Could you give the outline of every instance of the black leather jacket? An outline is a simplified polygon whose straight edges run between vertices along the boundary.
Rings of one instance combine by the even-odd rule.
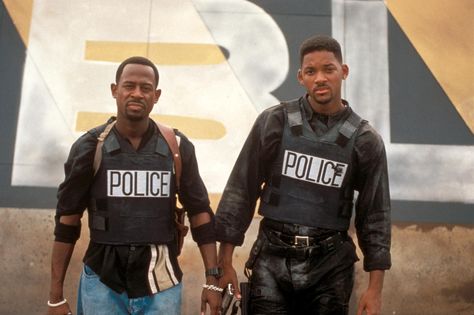
[[[259,115],[242,149],[229,178],[217,210],[216,219],[217,240],[223,242],[227,242],[238,246],[243,243],[244,235],[254,216],[256,203],[262,192],[262,185],[268,180],[273,162],[278,155],[283,132],[284,114],[281,104],[266,110]],[[355,173],[354,188],[358,193],[355,209],[355,225],[359,245],[364,255],[364,269],[368,271],[389,269],[391,265],[390,248],[391,237],[390,198],[386,155],[384,145],[380,135],[366,122],[359,130],[355,142],[352,162],[354,166]],[[353,110],[347,105],[346,109],[332,116],[321,115],[313,112],[305,97],[301,97],[301,101],[305,110],[307,119],[316,134],[321,135],[325,133],[341,119],[346,118]]]

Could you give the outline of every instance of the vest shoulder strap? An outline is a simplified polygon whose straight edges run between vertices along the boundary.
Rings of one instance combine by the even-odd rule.
[[[300,107],[299,99],[295,99],[297,100],[294,100],[282,103],[283,104],[285,105],[286,109],[288,123],[291,131],[295,136],[298,136],[302,134],[302,131],[303,119]]]
[[[336,140],[336,143],[341,146],[345,146],[350,139],[359,127],[360,125],[363,121],[363,119],[353,111],[352,111],[348,118],[346,120],[342,125],[339,130],[339,134]]]

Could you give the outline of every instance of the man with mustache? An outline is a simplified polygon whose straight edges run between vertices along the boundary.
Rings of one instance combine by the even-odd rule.
[[[217,315],[221,297],[218,281],[217,255],[215,241],[214,219],[206,189],[199,173],[193,145],[183,134],[154,122],[149,116],[162,91],[158,87],[159,75],[156,66],[148,59],[141,57],[131,57],[122,62],[117,70],[115,83],[111,84],[111,92],[116,101],[117,116],[113,126],[110,122],[89,131],[74,143],[65,166],[65,180],[59,187],[52,261],[51,285],[48,306],[48,314],[72,314],[69,305],[63,295],[63,283],[75,243],[80,236],[82,214],[87,207],[91,240],[83,259],[84,265],[78,291],[77,314],[181,314],[182,273],[177,260],[181,248],[177,241],[175,222],[176,193],[188,213],[193,238],[198,244],[206,271],[206,282],[203,286],[201,312],[205,312],[208,303],[212,314]]]
[[[384,271],[391,267],[390,246],[391,237],[390,206],[386,155],[382,139],[368,123],[359,117],[341,96],[341,87],[349,72],[348,66],[342,62],[341,47],[337,41],[327,36],[314,36],[304,41],[300,48],[300,68],[297,75],[298,81],[306,90],[306,94],[298,99],[280,104],[263,111],[257,119],[242,149],[227,183],[216,214],[217,240],[221,242],[219,250],[219,263],[225,272],[219,284],[232,283],[239,299],[236,273],[232,265],[233,248],[243,243],[244,235],[254,216],[256,201],[260,200],[259,213],[262,217],[258,235],[245,266],[251,271],[249,297],[249,314],[299,314],[339,315],[348,314],[348,305],[353,286],[354,264],[358,259],[353,241],[348,233],[352,214],[354,191],[358,191],[355,213],[355,225],[359,244],[364,256],[364,270],[370,273],[368,288],[360,299],[357,314],[380,314]]]

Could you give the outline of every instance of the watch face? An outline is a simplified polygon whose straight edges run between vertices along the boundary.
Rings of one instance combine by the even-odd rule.
[[[217,278],[221,277],[222,275],[222,270],[219,268],[212,268],[207,270],[206,271],[206,276],[213,276]]]

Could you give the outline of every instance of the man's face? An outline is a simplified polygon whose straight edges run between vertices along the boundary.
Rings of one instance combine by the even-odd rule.
[[[339,109],[341,105],[341,89],[342,81],[348,74],[348,69],[347,65],[341,64],[336,58],[333,52],[326,51],[314,51],[305,55],[302,62],[301,68],[298,72],[298,80],[306,89],[309,96],[309,102],[315,107],[322,109],[326,112]]]
[[[132,121],[139,121],[148,118],[150,113],[152,110],[154,105],[158,100],[162,90],[155,89],[155,76],[152,68],[148,66],[139,64],[127,64],[124,68],[118,84],[111,84],[112,95],[116,99],[117,107],[117,118]]]

